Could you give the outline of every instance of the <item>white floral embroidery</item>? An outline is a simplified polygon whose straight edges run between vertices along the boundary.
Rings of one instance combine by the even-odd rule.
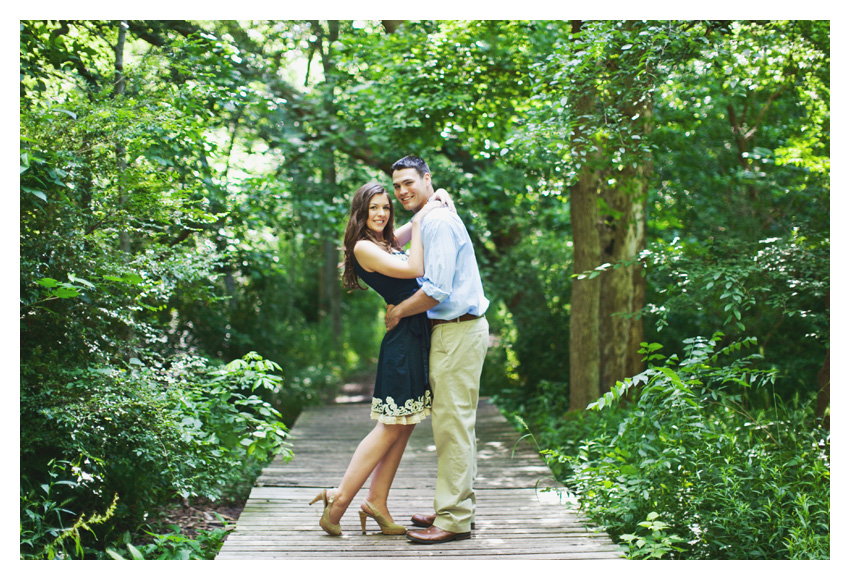
[[[426,390],[423,396],[413,399],[409,399],[402,406],[397,405],[392,397],[388,397],[384,400],[373,397],[371,409],[370,417],[386,424],[413,424],[418,423],[431,414],[431,394],[430,390]]]

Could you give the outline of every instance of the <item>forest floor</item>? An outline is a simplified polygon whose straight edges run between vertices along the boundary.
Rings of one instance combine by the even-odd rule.
[[[235,524],[244,507],[247,497],[239,502],[214,502],[204,499],[197,500],[190,502],[177,503],[163,508],[163,514],[151,524],[154,529],[175,525],[181,529],[180,534],[193,539],[197,538],[199,532],[221,528],[222,524],[216,516],[217,513],[225,520],[227,527]]]
[[[153,522],[153,526],[157,528],[175,525],[179,527],[182,535],[195,539],[199,532],[221,528],[222,524],[215,515],[219,513],[225,521],[227,526],[234,526],[248,500],[247,496],[240,501],[236,502],[214,502],[207,500],[200,500],[177,502],[171,506],[164,506],[162,515]],[[374,385],[374,372],[357,374],[340,387],[338,394],[334,398],[334,402],[339,404],[352,403],[360,403],[370,401]]]

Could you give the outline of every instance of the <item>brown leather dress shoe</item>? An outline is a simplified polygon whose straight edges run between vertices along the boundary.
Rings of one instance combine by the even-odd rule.
[[[414,526],[418,527],[427,528],[432,526],[436,518],[436,513],[428,515],[415,514],[411,516],[411,520]]]
[[[435,526],[432,526],[424,530],[411,530],[407,532],[407,538],[412,541],[417,543],[428,544],[444,543],[449,541],[467,539],[471,537],[471,532],[467,532],[455,533],[444,530]]]
[[[436,514],[425,515],[421,514],[415,514],[411,516],[411,520],[414,526],[418,527],[427,528],[433,526],[436,518]],[[471,529],[475,529],[474,521],[471,525]]]

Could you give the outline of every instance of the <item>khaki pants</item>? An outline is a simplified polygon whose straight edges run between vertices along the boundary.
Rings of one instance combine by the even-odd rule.
[[[475,515],[475,496],[473,481],[476,475],[476,444],[475,427],[480,378],[489,339],[489,326],[485,317],[476,320],[435,325],[432,331],[429,370],[432,395],[432,426],[438,459],[438,474],[434,503],[436,518],[434,525],[445,530],[457,533],[469,531]]]

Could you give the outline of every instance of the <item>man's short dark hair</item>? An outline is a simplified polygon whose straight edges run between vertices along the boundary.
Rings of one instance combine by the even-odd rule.
[[[423,178],[426,173],[431,174],[430,169],[425,161],[419,157],[412,155],[408,155],[395,162],[392,166],[392,171],[409,168],[413,168],[417,170],[418,174]]]

